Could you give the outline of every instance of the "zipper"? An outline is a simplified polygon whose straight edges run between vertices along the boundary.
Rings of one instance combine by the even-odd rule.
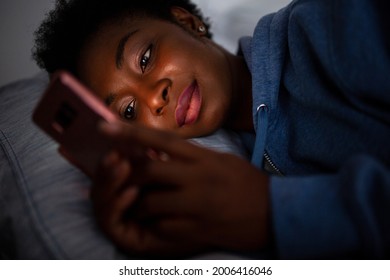
[[[264,163],[264,169],[269,172],[276,175],[283,176],[284,176],[283,174],[276,166],[272,161],[267,152],[264,152],[264,157],[266,161]]]

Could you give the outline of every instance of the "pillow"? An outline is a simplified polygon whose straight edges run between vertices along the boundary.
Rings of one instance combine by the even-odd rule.
[[[86,176],[60,156],[57,151],[57,144],[36,127],[31,120],[31,114],[41,94],[47,85],[49,79],[45,73],[41,73],[37,76],[10,84],[0,89],[0,234],[0,258],[7,259],[125,259],[126,255],[120,252],[99,230],[94,220],[90,202],[88,198],[90,182]],[[194,139],[196,143],[212,148],[245,156],[245,150],[236,136],[225,131],[219,131],[213,136]],[[223,252],[210,255],[200,256],[200,258],[237,258]]]

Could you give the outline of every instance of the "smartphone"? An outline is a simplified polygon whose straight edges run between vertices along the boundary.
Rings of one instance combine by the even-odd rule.
[[[33,113],[33,120],[39,127],[60,144],[60,148],[61,152],[70,162],[78,167],[90,177],[95,174],[100,158],[112,148],[111,143],[100,134],[97,128],[100,121],[115,122],[120,119],[96,96],[86,87],[68,72],[64,71],[59,71],[52,76],[51,81],[41,99],[38,103]]]

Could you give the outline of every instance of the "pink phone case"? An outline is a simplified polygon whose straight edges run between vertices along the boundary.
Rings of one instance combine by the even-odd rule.
[[[111,148],[110,144],[97,130],[97,124],[101,121],[114,122],[118,120],[117,116],[107,108],[103,102],[70,74],[64,71],[60,71],[54,74],[49,85],[37,106],[33,114],[33,121],[44,131],[60,144],[62,152],[68,160],[77,166],[88,175],[91,176],[95,173],[98,163],[102,155],[106,153]]]

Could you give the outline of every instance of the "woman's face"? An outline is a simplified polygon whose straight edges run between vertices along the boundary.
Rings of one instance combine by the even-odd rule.
[[[130,122],[138,122],[150,127],[172,131],[185,138],[201,136],[211,133],[220,127],[226,119],[232,102],[233,87],[231,66],[226,52],[197,31],[196,21],[188,23],[184,21],[183,27],[166,21],[149,18],[145,18],[105,24],[85,45],[79,58],[78,73],[82,81],[104,100],[108,106],[122,118]]]

